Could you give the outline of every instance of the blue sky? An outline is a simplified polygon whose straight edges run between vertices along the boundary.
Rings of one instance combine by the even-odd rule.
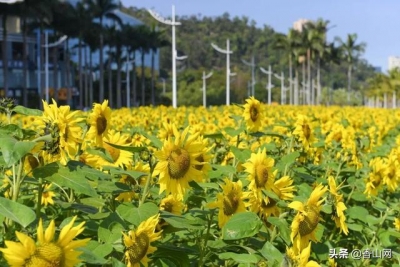
[[[389,55],[400,56],[400,34],[399,30],[400,24],[400,1],[392,0],[336,0],[332,1],[312,0],[248,0],[244,1],[222,0],[204,0],[200,1],[188,0],[122,0],[123,6],[133,6],[153,9],[164,17],[171,16],[171,5],[175,5],[176,14],[180,16],[201,14],[205,16],[218,16],[226,12],[232,16],[246,16],[256,21],[258,26],[269,25],[277,31],[286,33],[296,20],[302,18],[314,20],[320,18],[331,21],[329,25],[335,25],[328,33],[328,39],[332,41],[335,36],[345,39],[348,33],[357,33],[359,42],[367,43],[366,51],[363,56],[373,65],[381,67],[383,71],[387,71]],[[176,34],[179,39],[179,27]]]

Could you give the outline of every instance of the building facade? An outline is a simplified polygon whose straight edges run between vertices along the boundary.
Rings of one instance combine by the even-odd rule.
[[[398,56],[390,56],[388,59],[388,70],[390,70],[396,68],[400,68],[400,57]]]
[[[300,19],[296,21],[293,24],[293,29],[297,31],[302,32],[302,30],[305,24],[311,21],[307,19]]]

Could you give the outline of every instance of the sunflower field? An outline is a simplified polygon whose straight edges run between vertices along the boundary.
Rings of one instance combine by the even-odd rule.
[[[374,109],[359,107],[286,106],[266,105],[250,97],[245,104],[213,107],[145,107],[111,110],[107,102],[95,103],[89,112],[72,111],[69,106],[58,106],[54,100],[50,103],[43,102],[43,111],[18,106],[10,99],[0,99],[0,172],[0,266],[49,267],[94,266],[172,266],[267,266],[271,267],[356,266],[400,266],[400,110]]]

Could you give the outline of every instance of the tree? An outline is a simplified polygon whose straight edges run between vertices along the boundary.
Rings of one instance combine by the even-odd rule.
[[[139,47],[141,54],[141,104],[145,106],[145,58],[145,54],[149,52],[151,48],[150,44],[151,32],[147,25],[139,25],[138,28],[140,38],[139,41]]]
[[[339,38],[335,38],[339,43],[341,46],[343,53],[344,58],[348,64],[348,68],[347,72],[348,82],[347,87],[348,95],[347,100],[349,104],[350,100],[350,97],[352,73],[352,69],[355,61],[360,55],[362,53],[365,51],[366,44],[365,43],[361,43],[357,44],[357,34],[348,34],[347,37],[346,42]]]
[[[104,27],[103,22],[104,18],[107,18],[116,21],[120,24],[122,23],[120,18],[112,12],[119,7],[113,0],[86,0],[89,4],[90,9],[93,13],[94,17],[99,19],[101,30]],[[104,99],[104,66],[103,57],[104,37],[103,30],[100,33],[100,44],[99,51],[100,55],[99,62],[100,71],[99,92],[99,102],[101,103]]]

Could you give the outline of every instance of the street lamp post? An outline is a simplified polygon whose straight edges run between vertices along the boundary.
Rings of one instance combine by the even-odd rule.
[[[284,74],[282,71],[280,76],[274,73],[274,75],[276,78],[280,80],[281,84],[281,105],[287,104],[286,103],[286,93],[284,84],[285,78],[284,79]]]
[[[242,62],[246,65],[251,67],[252,80],[251,85],[251,93],[254,98],[255,96],[255,68],[256,66],[254,56],[252,56],[251,61],[252,62],[247,62],[247,61],[242,59]]]
[[[230,59],[229,55],[233,53],[233,51],[230,51],[230,43],[228,38],[226,43],[227,47],[226,50],[220,48],[213,43],[211,43],[211,46],[216,50],[219,52],[227,55],[227,59],[226,64],[227,62],[226,73],[226,105],[229,106],[230,104]]]
[[[63,43],[63,42],[69,37],[65,35],[61,37],[58,41],[54,42],[55,43],[48,44],[48,33],[46,30],[45,35],[45,45],[42,45],[42,47],[46,48],[45,51],[45,58],[46,62],[45,67],[45,78],[46,96],[46,102],[49,103],[49,70],[48,66],[49,62],[48,55],[48,48],[54,47],[59,45]],[[53,66],[53,68],[56,68],[56,66]]]
[[[14,4],[19,2],[23,2],[25,0],[0,0],[0,3],[10,4]]]
[[[271,76],[272,74],[271,65],[269,65],[268,70],[268,71],[261,67],[260,66],[260,70],[264,73],[268,75],[268,82],[266,88],[268,92],[268,102],[269,106],[271,103],[271,93],[273,86],[271,83]]]
[[[172,9],[172,21],[164,18],[155,12],[149,9],[148,11],[151,15],[153,18],[162,23],[165,24],[172,26],[172,97],[173,107],[175,108],[177,107],[177,103],[176,72],[176,45],[175,30],[175,26],[179,26],[182,23],[175,21],[175,7],[173,4]]]
[[[203,85],[203,90],[202,88],[203,94],[203,105],[205,109],[206,107],[206,79],[210,78],[212,76],[213,72],[211,72],[206,75],[204,70],[203,72],[203,77],[202,75]]]

